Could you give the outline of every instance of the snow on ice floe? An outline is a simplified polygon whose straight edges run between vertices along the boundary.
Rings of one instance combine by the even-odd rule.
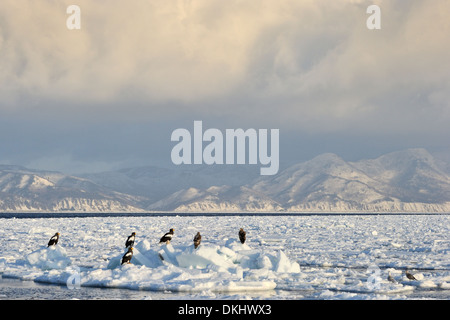
[[[130,265],[120,265],[122,254],[114,257],[108,262],[107,269],[102,274],[105,285],[154,290],[184,291],[188,292],[209,290],[213,292],[224,292],[262,290],[270,290],[275,288],[276,284],[273,279],[277,277],[277,273],[297,273],[301,271],[298,263],[290,261],[282,251],[278,251],[275,255],[264,253],[258,250],[251,249],[248,245],[236,242],[228,242],[223,246],[202,244],[197,250],[191,245],[175,245],[169,244],[151,248],[149,242],[144,240],[136,245],[133,251],[133,257]],[[139,272],[138,277],[132,275]]]
[[[277,277],[277,273],[300,273],[300,267],[298,263],[291,261],[281,250],[273,254],[268,254],[252,249],[248,245],[237,243],[227,243],[227,246],[201,245],[197,250],[191,245],[179,245],[165,244],[152,247],[148,241],[144,240],[136,244],[133,251],[133,257],[130,264],[120,265],[121,259],[125,251],[111,258],[105,268],[89,268],[79,269],[80,286],[110,287],[146,290],[189,292],[200,292],[206,290],[214,292],[255,291],[275,289],[276,284],[273,279]],[[12,268],[6,273],[22,279],[53,283],[64,284],[75,270],[71,265],[71,260],[67,255],[67,251],[62,246],[58,245],[39,249],[27,255],[24,261],[20,260],[16,264],[17,269]]]
[[[76,274],[82,287],[121,288],[166,292],[183,292],[193,296],[215,297],[215,293],[227,293],[232,296],[245,297],[246,292],[267,292],[279,298],[306,296],[321,299],[401,299],[420,292],[439,292],[448,298],[450,287],[450,261],[449,216],[366,216],[361,216],[237,217],[114,217],[46,219],[3,219],[0,234],[0,273],[6,277],[65,285]],[[128,234],[137,231],[132,264],[120,265],[120,260],[125,252],[124,243]],[[159,238],[172,226],[176,230],[173,241],[167,245],[158,244]],[[61,232],[60,242],[55,246],[46,248],[47,239],[57,231]],[[241,245],[236,233],[242,225],[247,232],[247,242]],[[198,230],[204,239],[198,249],[194,249],[192,240]],[[406,268],[413,273],[417,280],[409,280],[405,275]]]
[[[31,253],[26,256],[26,261],[29,266],[39,268],[44,270],[57,269],[64,269],[71,264],[71,259],[67,255],[66,250],[60,246],[56,245],[45,248],[41,248]]]

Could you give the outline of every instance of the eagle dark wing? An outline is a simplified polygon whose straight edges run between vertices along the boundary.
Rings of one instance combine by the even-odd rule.
[[[58,240],[58,235],[55,235],[51,237],[48,243],[48,246],[52,246],[57,244]]]
[[[126,242],[125,247],[133,246],[135,241],[135,237],[136,236],[132,235],[128,237]]]
[[[128,263],[130,262],[133,255],[133,254],[132,250],[128,250],[122,258],[121,263],[122,264]]]
[[[199,245],[200,245],[201,241],[201,236],[199,232],[198,232],[194,238],[194,246],[196,250]]]
[[[168,241],[172,239],[172,235],[170,233],[166,233],[160,240],[160,244],[161,243]]]
[[[246,240],[246,232],[242,229],[240,229],[239,234],[239,238],[242,244],[244,244]]]
[[[165,243],[163,242],[171,241],[173,236],[173,229],[172,229],[167,233],[165,233],[163,237],[160,239],[160,243]]]
[[[416,280],[416,279],[413,274],[412,274],[408,271],[406,271],[406,275],[409,280]]]

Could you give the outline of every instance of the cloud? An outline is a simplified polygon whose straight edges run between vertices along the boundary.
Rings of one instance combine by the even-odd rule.
[[[98,123],[157,123],[176,128],[181,120],[210,120],[211,126],[262,126],[319,135],[339,133],[346,137],[352,134],[380,135],[380,140],[399,135],[419,137],[424,141],[440,140],[442,146],[447,146],[444,137],[449,135],[450,105],[450,62],[448,58],[450,26],[446,12],[450,12],[450,4],[447,0],[375,1],[382,9],[382,30],[366,29],[366,9],[373,1],[286,0],[230,1],[213,0],[109,1],[2,0],[0,4],[0,115],[14,119],[45,119],[45,123],[87,122],[94,126]],[[75,3],[81,7],[81,30],[67,30],[66,25],[66,7]]]
[[[181,101],[193,101],[226,93],[244,73],[248,50],[251,40],[261,23],[245,20],[245,13],[239,17],[239,8],[230,6],[223,2],[158,1],[154,2],[138,1],[132,4],[121,1],[111,1],[106,4],[92,1],[78,1],[82,14],[82,28],[78,31],[67,30],[65,23],[66,14],[64,2],[47,1],[37,2],[33,1],[23,2],[6,1],[1,3],[2,19],[2,68],[4,72],[0,82],[9,84],[2,93],[13,101],[27,94],[54,99],[76,99],[80,101],[109,102],[136,96],[141,99],[159,102],[168,100]]]
[[[365,98],[388,91],[391,86],[406,82],[417,86],[434,85],[448,79],[446,54],[449,48],[446,38],[450,30],[445,14],[450,6],[447,1],[396,1],[382,2],[383,29],[377,33],[365,28],[365,1],[275,1],[230,2],[205,0],[193,1],[111,1],[107,2],[77,1],[82,13],[82,30],[70,31],[65,26],[67,1],[49,1],[1,1],[1,40],[2,98],[20,103],[23,96],[54,100],[75,99],[80,102],[108,102],[133,98],[156,103],[171,101],[189,104],[192,109],[200,101],[219,99],[235,95],[244,87],[254,97],[286,97],[294,99],[313,96],[339,98],[345,95]],[[337,115],[345,113],[344,107],[336,107]]]
[[[270,54],[258,68],[264,72],[251,83],[261,82],[261,86],[255,91],[274,105],[278,105],[277,111],[285,115],[280,122],[287,123],[293,120],[297,125],[314,130],[334,130],[352,126],[374,131],[380,130],[380,123],[384,120],[396,119],[396,123],[391,123],[389,130],[415,130],[419,122],[428,121],[427,127],[432,130],[438,119],[443,116],[448,120],[448,101],[441,94],[448,91],[450,61],[445,57],[450,45],[444,38],[450,33],[450,27],[444,14],[450,7],[448,3],[441,2],[435,7],[426,1],[407,3],[403,8],[396,2],[382,2],[383,28],[379,31],[368,31],[364,25],[366,16],[361,14],[361,6],[354,7],[349,5],[319,12],[327,17],[312,23],[306,33],[302,28],[289,28],[296,31],[279,33],[260,46],[266,49],[274,46]],[[441,96],[440,105],[431,100],[436,96]]]

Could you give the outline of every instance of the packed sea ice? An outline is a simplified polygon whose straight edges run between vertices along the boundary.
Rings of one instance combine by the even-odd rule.
[[[439,291],[444,298],[449,296],[450,282],[450,261],[449,216],[444,215],[426,216],[349,216],[190,216],[51,218],[23,219],[1,219],[0,270],[2,277],[72,286],[131,289],[164,292],[182,292],[188,295],[214,298],[216,293],[244,296],[249,292],[276,292],[269,297],[282,299],[303,298],[301,292],[315,292],[314,299],[405,299],[413,292]],[[133,232],[137,233],[131,263],[121,265],[121,259],[126,251],[125,240]],[[159,244],[159,238],[171,228],[176,228],[173,240],[168,244]],[[61,233],[60,242],[55,246],[47,247],[47,241],[56,231]],[[243,245],[238,238],[238,231],[242,226],[247,232],[247,240]],[[194,250],[193,239],[198,230],[202,235],[202,243]],[[415,280],[406,279],[405,269],[413,270]]]

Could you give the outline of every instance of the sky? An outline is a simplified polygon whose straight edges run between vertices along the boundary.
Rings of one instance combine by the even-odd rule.
[[[127,167],[153,165],[166,166],[171,164],[171,133],[178,128],[193,130],[194,120],[203,120],[203,128],[232,129],[280,129],[280,166],[308,160],[322,153],[331,152],[351,161],[376,157],[389,152],[411,148],[424,148],[441,158],[450,160],[450,19],[450,0],[392,0],[386,1],[330,0],[237,0],[233,1],[211,0],[98,1],[86,0],[1,0],[0,5],[0,163],[23,165],[31,168],[62,171],[69,173],[96,172]],[[374,3],[381,8],[381,30],[369,30],[365,23],[370,16],[365,9]],[[72,3],[80,7],[80,29],[68,30],[66,23],[70,15],[65,11]]]

